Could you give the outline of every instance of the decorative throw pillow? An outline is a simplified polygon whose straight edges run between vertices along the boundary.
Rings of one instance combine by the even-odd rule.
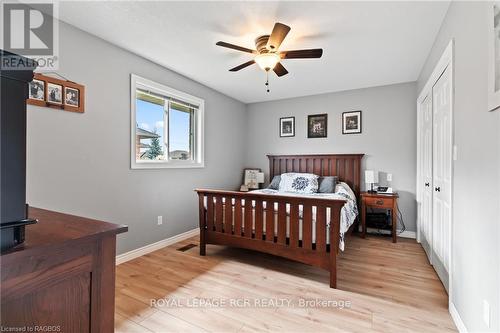
[[[274,176],[271,182],[268,187],[268,189],[277,190],[279,190],[279,185],[281,180],[281,176],[279,175],[275,175],[277,176]]]
[[[301,193],[305,194],[316,193],[318,189],[318,176],[313,174],[303,173],[285,173],[281,175],[279,187],[279,192],[290,192]]]
[[[335,193],[336,186],[338,181],[338,177],[336,176],[326,176],[322,177],[319,177],[318,181],[319,183],[319,187],[318,192],[321,193]]]

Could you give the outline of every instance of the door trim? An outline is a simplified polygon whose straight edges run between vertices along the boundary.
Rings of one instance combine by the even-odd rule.
[[[451,66],[450,79],[452,87],[451,96],[451,122],[452,150],[454,146],[454,121],[455,99],[455,85],[454,78],[455,74],[454,61],[454,39],[451,39],[424,86],[420,92],[417,99],[417,173],[416,178],[417,184],[416,188],[417,194],[417,206],[421,205],[422,193],[422,178],[420,165],[419,161],[421,160],[422,156],[420,141],[421,137],[420,133],[422,120],[422,111],[420,105],[428,94],[432,94],[432,88],[447,68],[449,66]],[[453,242],[454,218],[453,214],[454,198],[454,162],[452,153],[451,170],[451,217],[449,252],[449,258],[448,285],[449,305],[452,304],[452,300],[453,288],[452,284],[453,260]],[[417,240],[420,244],[420,217],[417,217]],[[430,260],[432,264],[432,254]],[[418,215],[420,211],[418,208]]]

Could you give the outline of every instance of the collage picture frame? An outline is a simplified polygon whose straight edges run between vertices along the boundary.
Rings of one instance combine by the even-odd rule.
[[[35,73],[33,80],[29,83],[27,104],[44,107],[48,107],[60,109],[66,111],[81,113],[85,112],[85,86],[69,81],[62,80],[41,74]]]

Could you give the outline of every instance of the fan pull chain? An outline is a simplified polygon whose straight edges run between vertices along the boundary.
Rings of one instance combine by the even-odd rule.
[[[266,81],[265,85],[267,89],[266,90],[268,94],[270,92],[269,85],[269,70],[267,70],[266,73]]]

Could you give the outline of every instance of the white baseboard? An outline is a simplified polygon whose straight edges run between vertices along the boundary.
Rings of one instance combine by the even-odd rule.
[[[159,241],[142,247],[122,254],[116,256],[116,265],[120,264],[144,255],[160,249],[173,244],[184,240],[190,238],[199,234],[199,228],[196,228],[180,234],[179,234],[169,238],[165,239]]]
[[[404,231],[403,233],[399,233],[400,231],[399,229],[398,232],[398,237],[416,239],[416,232],[412,231]],[[369,228],[367,228],[367,232],[379,232],[383,234],[387,234],[387,235],[391,234],[391,231],[387,230],[382,230],[378,231],[377,229]]]
[[[450,302],[449,307],[449,311],[454,322],[457,327],[458,331],[461,333],[466,333],[468,332],[466,327],[461,318],[458,312],[453,303]]]
[[[397,236],[401,237],[406,238],[416,239],[416,232],[412,231],[405,231]]]

